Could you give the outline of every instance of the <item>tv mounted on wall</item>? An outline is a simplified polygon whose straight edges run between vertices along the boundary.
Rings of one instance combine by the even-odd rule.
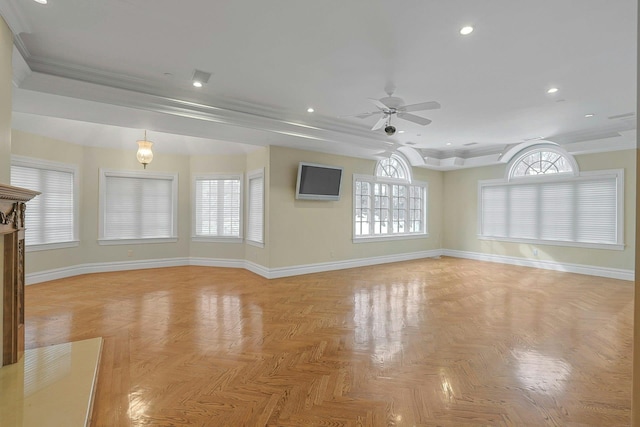
[[[321,200],[335,201],[340,200],[340,188],[343,168],[331,166],[310,163],[300,162],[298,170],[296,190],[296,199]]]

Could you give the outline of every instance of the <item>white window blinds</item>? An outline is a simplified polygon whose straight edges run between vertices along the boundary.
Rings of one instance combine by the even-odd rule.
[[[27,203],[25,219],[26,224],[25,241],[26,245],[30,246],[72,242],[77,240],[76,231],[76,198],[75,183],[76,167],[71,165],[54,164],[50,162],[41,162],[36,159],[12,160],[11,173],[11,185],[31,189],[42,193]]]
[[[551,181],[502,183],[480,182],[480,233],[482,237],[493,238],[517,239],[584,244],[621,245],[623,220],[622,191],[623,171],[605,171],[601,172]]]
[[[257,243],[264,243],[264,173],[261,171],[257,172],[251,173],[248,176],[248,185],[249,189],[248,202],[248,212],[247,239],[249,241]]]
[[[241,176],[225,177],[195,177],[195,237],[241,237]]]
[[[144,174],[103,171],[102,175],[101,196],[102,196],[101,239],[110,240],[143,239],[160,239],[176,237],[177,176],[169,174]]]

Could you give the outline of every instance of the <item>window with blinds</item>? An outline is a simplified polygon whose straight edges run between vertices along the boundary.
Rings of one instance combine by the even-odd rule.
[[[26,226],[25,235],[25,244],[29,250],[40,250],[77,246],[78,237],[77,192],[77,166],[18,156],[12,156],[11,171],[11,185],[41,192],[37,197],[28,202],[25,217]]]
[[[101,170],[100,195],[100,240],[101,244],[135,243],[149,241],[175,241],[177,237],[177,174],[167,174],[140,172],[128,172]]]
[[[194,238],[209,238],[226,240],[235,239],[241,239],[242,234],[241,175],[226,176],[207,175],[195,177],[194,190],[195,199],[194,214]]]
[[[479,221],[480,237],[498,240],[547,243],[574,246],[623,248],[623,188],[624,174],[623,170],[584,173],[577,176],[543,179],[515,180],[511,182],[497,181],[479,181]]]
[[[246,238],[248,242],[260,245],[264,244],[264,174],[263,170],[248,173],[248,208],[247,231]]]

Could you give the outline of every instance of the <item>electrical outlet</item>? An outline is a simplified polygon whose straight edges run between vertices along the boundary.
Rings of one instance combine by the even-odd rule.
[[[534,256],[538,256],[538,249],[536,248],[533,249],[533,254]]]
[[[132,257],[133,255],[133,250],[128,250],[127,253],[127,257]]]

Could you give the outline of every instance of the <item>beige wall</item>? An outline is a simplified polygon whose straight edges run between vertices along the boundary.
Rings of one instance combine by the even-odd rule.
[[[79,199],[80,217],[80,242],[78,247],[43,251],[28,252],[26,259],[26,272],[31,273],[84,264],[187,257],[189,252],[190,210],[189,157],[177,155],[162,156],[158,154],[146,169],[155,172],[163,172],[178,173],[179,192],[178,223],[179,239],[177,243],[166,243],[131,245],[116,245],[104,246],[98,244],[99,168],[107,169],[141,171],[141,166],[135,158],[135,146],[130,150],[122,150],[80,146],[66,142],[14,130],[12,149],[13,154],[78,165],[80,177]],[[129,250],[133,251],[130,257]]]
[[[0,183],[10,184],[10,164],[11,142],[12,91],[12,63],[13,35],[6,24],[2,17],[0,17]]]
[[[0,17],[0,183],[5,184],[10,184],[10,164],[11,142],[12,82],[12,59],[13,37],[12,33],[9,29],[2,17]],[[3,272],[4,252],[4,238],[0,235],[0,272]],[[4,276],[0,277],[0,297],[4,288],[3,280]],[[0,319],[3,319],[3,304],[0,304]],[[0,354],[3,354],[3,340],[0,340]]]
[[[414,179],[429,182],[429,236],[425,238],[380,242],[352,243],[353,190],[352,179],[353,174],[373,175],[376,161],[272,146],[270,158],[270,218],[269,222],[270,234],[269,244],[270,256],[270,268],[292,266],[415,252],[441,248],[442,198],[442,172],[413,168]],[[312,201],[295,199],[295,190],[298,164],[302,161],[344,167],[340,201]]]
[[[625,250],[590,249],[560,246],[523,244],[477,239],[477,215],[478,181],[488,179],[499,179],[504,177],[506,166],[502,165],[446,172],[444,176],[444,208],[445,214],[443,247],[447,249],[466,251],[505,256],[521,257],[534,259],[632,270],[634,266],[635,240],[635,167],[635,152],[631,150],[576,156],[581,171],[605,169],[625,169]],[[533,253],[534,247],[539,251],[537,257]]]
[[[481,240],[477,239],[477,180],[503,178],[505,165],[444,172],[413,168],[414,179],[428,182],[428,238],[376,242],[352,243],[352,174],[373,175],[375,161],[280,147],[260,148],[245,155],[186,156],[157,154],[148,168],[152,171],[175,172],[179,173],[179,241],[174,243],[102,246],[98,244],[98,195],[99,169],[142,170],[135,157],[135,146],[130,150],[84,147],[14,130],[12,150],[15,154],[80,165],[80,247],[27,253],[27,274],[84,264],[192,257],[197,258],[246,260],[271,269],[409,253],[443,248],[457,250],[623,269],[633,269],[635,236],[635,160],[630,151],[577,156],[581,170],[625,168],[625,251],[535,245],[539,255],[533,256],[533,245]],[[245,173],[261,168],[265,169],[265,247],[234,243],[191,242],[191,208],[192,176],[203,173]],[[295,200],[296,170],[300,161],[340,166],[344,168],[341,200],[334,202]]]

